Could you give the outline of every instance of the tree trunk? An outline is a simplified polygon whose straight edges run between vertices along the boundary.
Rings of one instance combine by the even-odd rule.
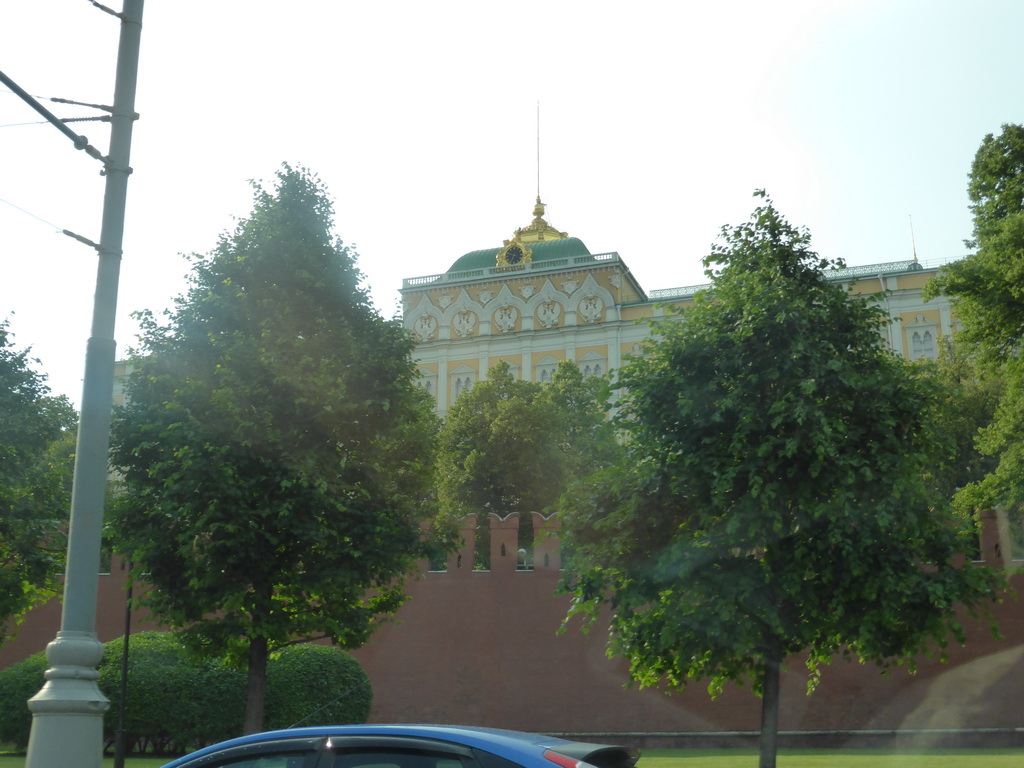
[[[248,672],[246,706],[243,728],[243,734],[248,735],[263,730],[264,712],[267,678],[268,644],[266,637],[257,637],[250,640],[248,660]]]
[[[780,689],[781,644],[776,636],[770,635],[766,640],[764,679],[762,698],[762,712],[760,742],[760,757],[759,768],[776,768],[776,760],[778,744],[779,707]]]

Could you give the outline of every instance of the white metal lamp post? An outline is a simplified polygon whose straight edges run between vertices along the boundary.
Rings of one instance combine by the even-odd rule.
[[[115,355],[114,330],[131,144],[142,18],[144,0],[124,0],[121,21],[109,154],[103,158],[106,178],[98,266],[91,334],[88,341],[74,475],[61,628],[47,649],[48,668],[44,687],[28,702],[34,716],[25,768],[45,768],[73,764],[82,768],[100,768],[102,760],[103,714],[109,705],[96,683],[102,650],[95,631],[98,581],[107,472]],[[75,144],[81,149],[92,149],[78,136]]]

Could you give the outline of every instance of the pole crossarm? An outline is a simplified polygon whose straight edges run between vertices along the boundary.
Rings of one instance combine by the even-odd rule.
[[[83,135],[79,135],[74,132],[37,100],[25,91],[4,73],[0,70],[0,81],[45,118],[47,122],[52,124],[73,142],[76,149],[82,150],[92,157],[106,163],[107,159],[101,152],[90,144],[88,138]]]
[[[99,251],[100,249],[100,245],[85,237],[66,229],[62,229],[61,233],[75,240],[91,247]]]
[[[58,97],[47,97],[47,100],[52,102],[77,106],[84,106],[112,113],[114,110],[113,106],[86,102],[81,102],[69,99]],[[136,119],[138,116],[136,113]]]

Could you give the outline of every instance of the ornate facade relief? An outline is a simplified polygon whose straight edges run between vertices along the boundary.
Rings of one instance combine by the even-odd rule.
[[[502,333],[508,333],[515,330],[516,324],[519,314],[516,308],[507,303],[503,303],[496,311],[494,315],[494,321],[498,329]]]
[[[540,304],[537,309],[537,319],[544,328],[551,328],[557,326],[561,312],[561,308],[559,303],[551,299]]]
[[[451,296],[447,295],[443,295],[438,297],[437,304],[441,309],[445,309],[450,306],[453,300]]]
[[[479,300],[481,304],[486,304],[490,302],[493,297],[493,292],[489,290],[485,290],[480,292],[479,296]]]
[[[420,342],[425,342],[433,339],[438,327],[437,319],[428,314],[424,313],[416,322],[414,332]]]
[[[569,280],[562,283],[562,289],[565,293],[570,295],[576,291],[579,286],[578,281],[574,280]]]
[[[563,324],[568,326],[596,324],[619,319],[615,297],[595,279],[593,273],[587,275],[579,287],[565,304],[566,317]]]
[[[530,284],[526,284],[520,287],[520,292],[521,296],[525,299],[529,299],[536,291],[536,287]]]
[[[477,319],[475,313],[466,310],[456,313],[453,318],[452,326],[459,337],[466,338],[472,335],[476,324]]]
[[[580,303],[579,308],[579,315],[584,323],[595,323],[601,320],[604,303],[602,299],[594,294],[583,298]]]
[[[403,324],[405,328],[413,334],[418,342],[430,342],[438,339],[440,329],[442,325],[440,314],[436,307],[431,303],[427,295],[423,293],[414,306],[410,301],[405,312]]]

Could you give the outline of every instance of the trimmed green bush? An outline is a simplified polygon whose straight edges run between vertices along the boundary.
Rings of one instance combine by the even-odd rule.
[[[128,684],[125,719],[126,742],[133,749],[150,749],[161,753],[185,751],[197,746],[232,737],[240,733],[244,710],[245,673],[218,660],[201,659],[191,655],[176,634],[168,632],[143,632],[130,636]],[[118,720],[123,638],[105,644],[103,661],[100,667],[99,687],[112,702],[104,722],[105,738],[112,743]]]
[[[369,679],[359,663],[346,652],[336,647],[310,644],[298,644],[283,648],[272,656],[268,664],[268,679],[265,724],[268,729],[331,724],[362,723],[368,719],[372,697],[372,690]]]
[[[125,723],[126,745],[130,751],[150,750],[159,753],[183,753],[200,746],[241,735],[245,705],[246,672],[219,659],[201,658],[191,654],[176,634],[169,632],[142,632],[130,637]],[[373,694],[368,678],[359,663],[343,650],[328,646],[302,644],[287,647],[274,654],[269,661],[265,720],[267,729],[306,725],[366,722]],[[0,671],[0,741],[25,750],[31,729],[31,714],[25,702],[41,689],[48,664],[43,651]],[[123,638],[105,643],[98,686],[112,703],[104,717],[104,735],[107,745],[113,744],[118,721]]]
[[[41,689],[45,681],[44,674],[48,666],[44,650],[0,671],[0,743],[9,743],[22,750],[28,746],[32,717],[26,702]]]

